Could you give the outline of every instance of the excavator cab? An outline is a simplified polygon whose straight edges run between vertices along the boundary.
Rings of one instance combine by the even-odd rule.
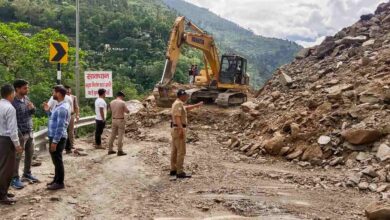
[[[247,60],[244,58],[240,56],[236,55],[223,55],[221,59],[221,67],[219,79],[219,83],[224,84],[248,85],[249,78],[246,73],[247,69]]]

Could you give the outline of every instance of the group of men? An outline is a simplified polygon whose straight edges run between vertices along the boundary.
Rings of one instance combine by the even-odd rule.
[[[39,182],[39,180],[31,174],[31,165],[34,153],[33,130],[32,116],[35,112],[36,108],[32,102],[28,99],[29,86],[27,81],[23,80],[16,80],[13,86],[6,84],[1,87],[0,114],[0,204],[14,204],[16,201],[13,194],[7,193],[10,186],[21,190],[24,186],[19,175],[19,164],[21,160],[22,154],[25,151],[23,179],[33,183]],[[47,190],[57,190],[65,188],[64,182],[65,172],[62,155],[64,150],[68,153],[72,152],[74,141],[74,125],[75,121],[79,120],[79,109],[77,98],[71,94],[71,88],[58,85],[52,89],[52,96],[48,102],[43,104],[43,108],[49,117],[48,126],[49,150],[55,170],[55,174],[53,180],[47,184]],[[118,92],[115,99],[108,106],[105,100],[106,96],[106,90],[100,88],[98,92],[99,96],[95,102],[96,121],[95,144],[95,149],[106,149],[102,144],[101,136],[106,125],[107,111],[109,108],[112,113],[112,130],[110,139],[108,145],[108,155],[115,154],[122,156],[127,155],[123,150],[123,139],[125,132],[125,116],[129,111],[124,100],[125,96],[124,92]],[[172,139],[171,168],[170,175],[179,178],[188,178],[192,176],[186,173],[183,167],[186,150],[186,142],[187,112],[195,108],[202,106],[203,102],[193,105],[184,106],[189,97],[185,90],[179,90],[177,93],[177,98],[172,107],[172,112],[171,133]],[[114,141],[118,135],[118,152],[114,151]]]
[[[33,118],[36,108],[27,96],[29,92],[29,83],[22,79],[14,80],[13,86],[8,84],[1,86],[0,115],[0,204],[12,204],[16,202],[13,198],[13,194],[7,193],[10,186],[16,189],[20,189],[24,188],[23,180],[33,183],[40,182],[37,178],[32,175],[31,169],[34,152],[33,125]],[[68,154],[72,151],[74,140],[74,123],[79,117],[79,109],[76,97],[72,95],[70,87],[66,87],[60,85],[53,87],[52,96],[48,103],[44,103],[44,109],[49,116],[48,129],[48,134],[50,145],[50,153],[55,169],[55,175],[53,181],[47,185],[47,189],[51,190],[55,190],[64,188],[64,169],[62,159],[62,153],[65,148]],[[19,165],[25,151],[23,176],[19,176]]]
[[[199,75],[198,65],[191,65],[190,69],[188,70],[189,76],[189,84],[192,85],[195,83],[195,77]]]

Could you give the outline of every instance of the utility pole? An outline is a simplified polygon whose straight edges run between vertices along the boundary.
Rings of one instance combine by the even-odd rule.
[[[77,99],[80,100],[80,75],[79,56],[79,27],[80,23],[79,10],[80,9],[79,4],[79,0],[76,0],[76,53],[75,64],[75,68],[76,92]]]

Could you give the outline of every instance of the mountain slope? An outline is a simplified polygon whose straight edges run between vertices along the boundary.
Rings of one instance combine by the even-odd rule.
[[[194,5],[181,0],[163,0],[164,3],[173,10],[176,10],[179,15],[183,15],[200,27],[213,35],[219,45],[220,50],[225,53],[237,53],[247,58],[249,62],[252,79],[252,85],[256,87],[260,86],[264,81],[271,77],[272,72],[281,65],[291,62],[293,60],[294,56],[301,48],[300,46],[295,43],[289,41],[259,36],[250,31],[243,28],[232,22],[220,17],[206,9]]]
[[[170,31],[176,15],[171,11],[159,0],[117,0],[113,1],[99,0],[85,0],[80,2],[80,45],[82,50],[86,52],[82,68],[94,70],[101,69],[112,70],[114,74],[114,90],[127,89],[129,94],[139,93],[144,94],[151,90],[161,77],[165,59],[165,50]],[[50,0],[18,0],[12,1],[0,0],[0,22],[25,22],[31,24],[32,28],[28,30],[29,34],[33,34],[44,28],[52,28],[59,31],[69,37],[71,47],[75,45],[75,0],[56,1]],[[176,76],[178,82],[187,82],[187,64],[186,59],[196,60],[197,54],[186,53],[179,65]],[[64,82],[72,85],[74,81],[72,73],[64,77]],[[72,57],[68,66],[74,66]]]

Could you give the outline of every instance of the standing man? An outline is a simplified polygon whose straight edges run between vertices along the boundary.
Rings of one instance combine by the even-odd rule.
[[[72,96],[66,95],[64,99],[65,102],[68,103],[69,107],[69,110],[72,114],[74,109],[73,105],[74,107],[73,99],[70,97]],[[53,95],[49,100],[47,104],[48,104],[50,112],[51,111],[52,111],[58,103],[58,101],[53,98]],[[63,87],[65,86],[60,85]],[[44,105],[46,105],[45,102]]]
[[[11,183],[12,178],[16,160],[16,153],[20,155],[23,151],[23,149],[20,145],[18,134],[16,111],[11,103],[14,99],[14,88],[8,84],[1,87],[0,114],[0,204],[5,204],[9,205],[13,204],[17,201],[8,197],[13,195],[8,194],[8,190]]]
[[[171,170],[170,175],[179,178],[191,178],[191,176],[187,174],[183,171],[184,158],[186,154],[186,138],[187,116],[187,111],[190,111],[195,108],[202,106],[203,102],[194,105],[184,106],[184,104],[188,99],[189,97],[185,90],[181,89],[177,92],[177,100],[173,103],[172,108],[172,119],[171,128],[172,142],[171,165]]]
[[[195,65],[194,70],[194,78],[199,75],[199,72],[198,65]],[[195,80],[194,81],[195,83]]]
[[[71,115],[70,108],[69,104],[64,101],[67,92],[66,88],[60,85],[54,87],[53,92],[53,99],[57,101],[58,103],[51,112],[48,104],[45,104],[44,109],[49,115],[48,133],[51,158],[55,167],[55,175],[53,181],[49,183],[47,189],[50,190],[57,190],[65,188],[64,182],[64,178],[65,174],[62,156],[62,153],[65,147],[67,136],[67,128],[69,124],[69,119]]]
[[[33,126],[32,117],[35,112],[35,107],[32,103],[27,96],[29,92],[29,87],[28,82],[22,79],[14,80],[14,88],[16,92],[16,95],[12,103],[15,109],[16,109],[17,123],[19,134],[19,140],[21,145],[25,152],[24,167],[23,178],[29,181],[35,183],[40,181],[31,174],[31,168],[32,160],[34,152],[33,131]],[[20,189],[24,188],[24,184],[20,181],[19,170],[19,165],[21,160],[22,154],[17,155],[16,160],[13,179],[11,183],[11,186],[16,189]]]
[[[76,96],[72,95],[72,91],[70,87],[69,86],[65,86],[65,87],[67,90],[67,96],[69,96],[71,98],[73,106],[70,107],[72,107],[71,111],[71,115],[69,124],[68,129],[68,138],[67,140],[65,149],[67,154],[68,154],[72,153],[72,149],[74,148],[75,130],[74,128],[75,122],[78,122],[79,118],[79,108],[78,101]]]
[[[106,90],[104,89],[99,89],[98,92],[99,98],[96,99],[95,104],[96,123],[95,140],[95,148],[98,149],[105,149],[102,145],[101,140],[101,136],[104,130],[106,123],[107,108],[107,104],[104,99],[105,99],[106,95]]]
[[[188,72],[189,74],[189,84],[192,85],[193,84],[194,74],[194,65],[191,65],[191,67]]]
[[[118,156],[122,156],[127,155],[123,150],[123,138],[125,131],[125,113],[129,113],[129,111],[124,101],[125,95],[124,93],[120,91],[120,92],[117,93],[117,98],[110,103],[110,107],[112,114],[112,130],[111,137],[109,143],[109,148],[108,155],[115,154],[116,152]],[[118,135],[118,152],[113,151],[113,145],[117,135]]]

